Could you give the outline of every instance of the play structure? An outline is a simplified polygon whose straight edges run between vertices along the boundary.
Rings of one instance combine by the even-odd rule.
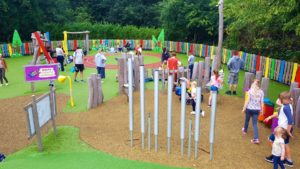
[[[88,78],[88,86],[89,90],[88,103],[88,110],[93,109],[91,108],[96,108],[98,106],[103,103],[104,97],[103,93],[102,88],[101,78],[96,74],[91,74]]]
[[[129,123],[130,145],[132,148],[134,145],[133,139],[134,137],[134,126],[133,93],[134,87],[139,85],[140,97],[140,118],[141,140],[141,146],[143,150],[145,147],[145,130],[146,126],[145,121],[145,90],[144,65],[139,65],[139,76],[134,77],[134,67],[133,63],[135,63],[130,56],[127,60],[127,75],[129,104]],[[155,152],[158,152],[159,142],[158,143],[159,131],[159,115],[160,117],[159,108],[159,79],[160,79],[159,75],[162,74],[162,70],[154,70],[154,108],[153,114],[154,122],[153,126],[154,142],[154,146]],[[186,136],[185,132],[186,124],[186,98],[187,100],[186,91],[187,86],[185,80],[181,80],[181,105],[180,136],[180,147],[181,155],[184,156],[184,147]],[[174,78],[172,75],[168,75],[168,92],[167,127],[166,125],[167,133],[167,150],[169,154],[171,153],[172,127],[173,126],[172,119],[172,98],[173,90],[172,92]],[[198,157],[198,149],[200,130],[200,114],[201,104],[200,106],[201,98],[201,87],[197,87],[196,102],[196,108],[194,132],[195,158],[196,160]],[[211,121],[209,142],[210,144],[210,159],[213,159],[214,130],[215,129],[216,107],[217,93],[213,92],[212,98]],[[188,158],[192,157],[191,156],[192,134],[192,119],[189,120],[188,145]],[[147,125],[148,131],[148,149],[151,150],[151,116],[149,112]],[[138,83],[134,83],[134,78],[139,77]]]
[[[62,45],[65,51],[66,55],[68,55],[68,51],[71,50],[71,46],[74,46],[73,50],[75,50],[79,47],[84,48],[86,50],[87,54],[88,54],[90,50],[89,41],[89,33],[91,32],[87,31],[77,32],[71,32],[65,31],[63,32],[64,38],[64,39],[62,43],[64,45]],[[73,45],[69,45],[68,40],[68,35],[83,35],[81,34],[85,35],[85,39],[84,44],[83,46],[82,41],[80,41],[78,42],[80,43],[76,43],[79,41],[76,40],[72,41],[73,43]]]

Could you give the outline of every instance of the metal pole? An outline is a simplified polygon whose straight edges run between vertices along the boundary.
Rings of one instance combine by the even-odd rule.
[[[189,122],[189,128],[188,143],[188,157],[190,160],[191,154],[191,149],[192,135],[192,119],[190,119]]]
[[[159,120],[159,114],[158,110],[159,104],[159,97],[158,99],[159,91],[159,71],[157,70],[155,70],[154,75],[154,128],[155,144],[155,150],[157,153],[158,149],[158,134],[159,126],[158,128]]]
[[[200,133],[200,118],[201,102],[201,87],[197,87],[196,90],[196,104],[195,121],[195,133],[194,137],[195,143],[195,159],[199,158],[198,157],[198,145]]]
[[[128,58],[128,87],[129,103],[129,125],[130,137],[131,147],[133,147],[133,130],[134,126],[133,117],[134,113],[133,115],[133,74],[132,70],[133,72],[132,65],[132,59],[130,58]]]
[[[148,114],[148,148],[149,152],[151,149],[151,117],[149,112]]]
[[[145,83],[144,76],[144,66],[142,65],[140,65],[140,94],[140,113],[141,127],[142,141],[142,145],[141,146],[143,150],[144,148],[144,143],[145,127],[145,92],[144,81]]]
[[[186,81],[183,80],[181,83],[181,124],[180,122],[181,126],[180,131],[181,147],[181,154],[183,157],[184,151],[184,146],[185,130],[185,120],[186,104]]]
[[[211,114],[211,118],[210,122],[211,120],[210,131],[210,160],[212,160],[213,156],[213,146],[214,142],[215,128],[216,111],[217,93],[216,90],[215,92],[214,90],[212,93],[212,103]]]
[[[168,78],[168,104],[167,121],[167,134],[168,144],[167,142],[168,146],[168,152],[170,155],[171,149],[171,143],[172,127],[172,95],[173,83],[173,79],[171,75],[169,75]]]

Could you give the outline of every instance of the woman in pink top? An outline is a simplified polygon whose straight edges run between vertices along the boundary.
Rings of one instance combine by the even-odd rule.
[[[211,77],[211,78],[210,84],[211,82],[210,90],[210,94],[208,104],[209,108],[211,105],[211,98],[212,100],[211,96],[213,91],[217,91],[218,93],[218,89],[221,87],[223,80],[220,76],[218,71],[216,69],[215,71],[214,69],[213,74]]]

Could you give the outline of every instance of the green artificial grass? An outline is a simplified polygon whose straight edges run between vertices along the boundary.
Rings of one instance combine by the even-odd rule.
[[[49,134],[43,138],[43,152],[38,152],[36,143],[18,152],[8,156],[6,160],[2,163],[0,163],[0,169],[142,169],[140,168],[147,169],[170,169],[176,167],[170,167],[157,164],[129,160],[116,157],[96,150],[92,148],[88,145],[79,139],[79,129],[74,127],[64,127],[58,127],[58,134],[55,138],[53,131]]]

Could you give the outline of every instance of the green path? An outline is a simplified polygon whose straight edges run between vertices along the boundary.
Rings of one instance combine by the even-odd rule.
[[[140,168],[147,169],[170,169],[176,167],[169,167],[151,163],[141,162],[124,159],[113,156],[96,150],[90,147],[79,139],[79,129],[74,127],[58,127],[58,136],[55,138],[53,132],[43,138],[44,151],[40,154],[37,150],[37,145],[32,145],[18,152],[8,156],[8,157],[4,162],[0,164],[0,169],[142,169]]]

